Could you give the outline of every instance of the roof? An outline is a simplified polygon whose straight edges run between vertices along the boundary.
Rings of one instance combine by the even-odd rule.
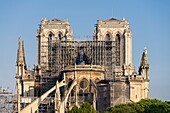
[[[55,18],[50,21],[62,21],[56,18]]]
[[[109,18],[111,19],[106,19],[109,20],[119,20],[115,18]]]

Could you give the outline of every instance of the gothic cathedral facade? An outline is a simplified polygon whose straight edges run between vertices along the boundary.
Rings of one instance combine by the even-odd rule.
[[[106,20],[98,20],[95,29],[93,36],[93,40],[79,41],[81,40],[74,40],[74,36],[68,20],[61,20],[57,19],[47,20],[45,17],[41,22],[36,34],[37,40],[37,65],[34,66],[32,71],[26,64],[24,49],[24,43],[20,37],[18,41],[18,46],[16,66],[16,87],[17,101],[16,112],[21,113],[46,113],[44,112],[53,113],[64,113],[68,109],[75,105],[79,106],[84,102],[88,102],[92,104],[92,106],[100,112],[103,113],[107,107],[122,103],[135,102],[149,98],[149,66],[146,47],[144,50],[141,59],[138,73],[132,63],[132,35],[128,21],[124,19],[120,20],[113,18]]]

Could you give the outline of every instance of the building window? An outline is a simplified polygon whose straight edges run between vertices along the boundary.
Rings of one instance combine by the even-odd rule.
[[[28,75],[28,79],[30,79],[30,75]]]
[[[111,36],[108,32],[105,37],[106,40],[109,41],[111,40]]]
[[[48,42],[49,48],[52,44],[53,38],[53,34],[51,32],[48,37]]]
[[[120,35],[118,33],[116,36],[116,66],[120,66]]]
[[[58,34],[58,39],[61,40],[62,40],[63,36],[63,35],[60,31]]]
[[[53,41],[53,35],[54,34],[50,33],[48,39],[48,60],[49,70],[53,69],[52,68],[52,59],[53,61],[52,57],[53,53],[52,55],[53,51],[52,53]]]
[[[134,79],[136,79],[136,75],[134,75]]]
[[[85,89],[88,87],[88,81],[85,79],[83,79],[80,83],[80,88]]]
[[[49,41],[52,41],[52,34],[50,32],[49,37]]]

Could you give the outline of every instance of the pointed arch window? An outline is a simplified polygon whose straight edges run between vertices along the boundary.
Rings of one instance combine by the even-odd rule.
[[[105,39],[108,41],[112,40],[111,39],[111,37],[110,33],[108,33],[105,35]]]
[[[54,36],[53,33],[49,32],[51,33],[48,35],[48,42],[52,42],[54,40]]]
[[[120,36],[118,33],[116,36],[116,66],[120,66],[120,39],[121,41]]]
[[[53,38],[53,34],[51,32],[48,37],[48,46],[50,47],[52,44]]]
[[[54,36],[51,32],[48,37],[48,60],[49,70],[51,70],[53,65],[53,60],[52,62],[53,58],[52,56],[53,54],[53,50],[52,52],[53,44],[53,36]]]
[[[60,31],[58,34],[58,39],[61,40],[62,40],[63,36],[63,35]]]

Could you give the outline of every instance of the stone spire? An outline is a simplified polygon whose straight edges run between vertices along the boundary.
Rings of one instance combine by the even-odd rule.
[[[143,67],[149,67],[148,60],[147,51],[145,47],[144,49],[141,60],[140,65],[141,69]]]
[[[23,86],[22,77],[25,76],[26,66],[25,58],[24,49],[23,41],[22,41],[21,37],[19,37],[18,42],[17,58],[16,63],[16,86],[17,92],[16,93],[19,98],[20,95],[23,95]],[[19,102],[20,101],[18,97],[18,102]],[[20,103],[18,103],[18,105],[19,106],[20,106]],[[19,107],[17,108],[20,109],[20,107]]]
[[[148,60],[147,51],[145,47],[144,49],[141,60],[139,70],[139,75],[142,75],[144,72],[144,70],[148,71],[146,73],[147,76],[149,76],[149,71],[148,73],[149,69],[149,65]]]
[[[24,66],[26,68],[25,56],[24,51],[24,45],[22,40],[21,37],[19,37],[18,42],[18,47],[17,54],[17,58],[16,65],[19,66]]]

